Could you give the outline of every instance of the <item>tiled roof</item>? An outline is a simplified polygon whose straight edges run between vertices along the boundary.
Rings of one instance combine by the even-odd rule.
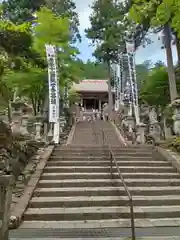
[[[79,92],[108,92],[108,85],[107,80],[101,80],[89,79],[85,79],[87,80],[82,80],[80,83],[76,84],[73,85],[73,89]]]

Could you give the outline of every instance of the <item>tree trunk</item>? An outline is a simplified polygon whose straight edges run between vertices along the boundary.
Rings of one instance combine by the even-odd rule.
[[[11,102],[9,99],[8,104],[8,108],[7,106],[8,110],[8,119],[10,125],[12,122],[12,111]]]
[[[33,108],[33,110],[35,117],[37,114],[37,109],[36,104],[37,106],[36,101],[31,94],[31,100]]]
[[[170,28],[168,24],[167,23],[164,27],[165,46],[167,59],[167,66],[169,81],[169,85],[170,95],[171,103],[177,96],[176,81],[175,77],[175,73],[173,63],[172,51],[171,46],[171,37]]]
[[[108,61],[108,69],[109,73],[108,80],[108,101],[109,115],[110,119],[113,120],[112,118],[114,117],[112,116],[113,114],[112,109],[113,111],[113,99],[112,94],[111,79],[110,64]]]

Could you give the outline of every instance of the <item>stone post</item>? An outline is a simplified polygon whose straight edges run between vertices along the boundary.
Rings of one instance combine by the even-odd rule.
[[[44,140],[47,141],[48,139],[48,123],[46,121],[44,124]]]
[[[41,141],[41,123],[40,122],[36,122],[35,125],[35,129],[36,131],[35,136],[35,140],[39,141],[40,139]]]
[[[43,117],[44,116],[38,115],[34,118],[36,118],[36,121],[34,125],[35,125],[35,140],[39,141],[42,140],[41,133],[41,129]]]
[[[137,140],[136,138],[137,143],[141,144],[145,144],[146,140],[145,138],[145,134],[146,124],[142,123],[141,122],[138,126],[137,124]]]
[[[99,112],[101,112],[101,99],[99,99]]]
[[[53,123],[50,123],[50,125],[48,133],[48,141],[51,141],[53,137]]]
[[[167,125],[165,116],[163,120],[164,129],[165,139],[168,139],[172,137],[172,132],[170,127],[168,126]]]
[[[28,116],[29,115],[23,115],[22,118],[22,124],[21,129],[23,134],[29,134],[28,130],[27,130]]]
[[[11,210],[12,195],[13,177],[8,175],[1,175],[0,178],[0,239],[3,240],[8,240],[9,238],[9,225]]]

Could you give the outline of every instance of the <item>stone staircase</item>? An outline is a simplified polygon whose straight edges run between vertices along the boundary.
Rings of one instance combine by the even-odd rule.
[[[76,124],[76,126],[73,138],[71,144],[74,145],[78,146],[78,145],[82,146],[83,145],[98,145],[102,146],[103,142],[102,130],[103,128],[108,136],[108,141],[114,146],[119,146],[123,144],[121,143],[120,143],[118,138],[115,133],[115,131],[112,125],[108,122],[97,120],[97,121],[90,123],[92,122],[80,122]]]
[[[26,235],[32,228],[37,239],[40,228],[43,236],[47,229],[51,229],[51,240],[56,232],[59,237],[69,239],[97,239],[130,239],[131,233],[130,212],[128,202],[128,197],[120,179],[115,166],[113,166],[113,177],[111,179],[109,154],[107,146],[102,146],[101,129],[103,125],[109,140],[114,143],[112,149],[129,190],[133,197],[135,224],[136,228],[141,228],[137,231],[139,237],[145,235],[154,237],[137,238],[138,240],[163,239],[165,240],[180,239],[180,230],[177,234],[178,237],[172,238],[174,231],[174,227],[180,227],[180,174],[151,147],[140,146],[136,147],[123,147],[116,136],[113,129],[109,123],[101,122],[97,122],[95,128],[96,134],[99,139],[99,144],[96,144],[92,130],[92,123],[77,123],[72,145],[57,147],[48,161],[46,166],[24,216],[23,221],[18,231],[22,233],[26,230]],[[170,228],[167,233],[162,227]],[[143,228],[149,231],[148,234],[143,232]],[[121,234],[126,230],[126,235]],[[127,238],[118,238],[125,236]],[[164,236],[161,238],[156,236]]]

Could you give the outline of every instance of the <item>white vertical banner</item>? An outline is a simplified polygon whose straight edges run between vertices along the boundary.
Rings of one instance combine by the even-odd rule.
[[[59,131],[60,127],[59,120],[59,89],[58,70],[56,52],[56,47],[52,45],[46,44],[45,46],[48,65],[48,73],[49,93],[49,121],[50,123],[54,123],[53,140],[57,145],[59,142],[59,137],[60,133]]]
[[[55,46],[46,44],[45,47],[46,47],[46,51],[48,66],[48,74],[49,92],[49,122],[52,123],[56,123],[58,118],[59,104],[59,98],[58,79],[57,73],[56,58],[56,50]]]
[[[140,120],[139,113],[138,99],[137,82],[136,75],[135,58],[135,47],[134,42],[126,42],[126,48],[128,57],[129,73],[130,77],[130,81],[131,89],[132,99],[134,110],[136,120],[136,124],[139,124]]]

